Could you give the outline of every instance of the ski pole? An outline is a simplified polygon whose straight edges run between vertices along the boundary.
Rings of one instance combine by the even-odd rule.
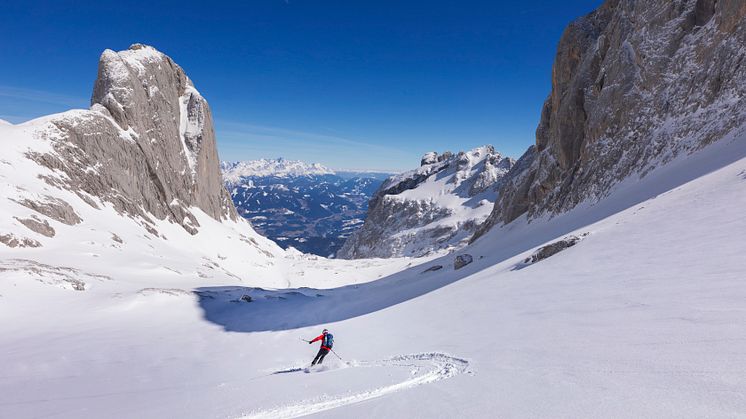
[[[331,352],[335,354],[335,356],[336,356],[342,361],[344,361],[334,350],[330,348]]]
[[[311,342],[310,341],[300,338],[299,339],[307,343]]]

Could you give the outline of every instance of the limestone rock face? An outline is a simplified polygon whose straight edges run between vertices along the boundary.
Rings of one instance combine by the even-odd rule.
[[[341,258],[354,258],[412,256],[421,256],[437,250],[458,246],[472,235],[479,224],[486,219],[498,194],[502,179],[516,161],[501,155],[490,145],[465,152],[437,154],[433,152],[424,155],[419,168],[389,178],[370,200],[368,214],[363,227],[351,236],[336,255]]]
[[[504,188],[487,223],[480,231],[487,231],[492,225],[510,222],[524,213],[530,218],[545,213],[555,214],[572,208],[581,202],[598,200],[607,195],[615,184],[632,174],[642,175],[682,153],[693,151],[741,129],[746,121],[746,25],[746,2],[739,0],[608,0],[595,11],[573,22],[565,31],[560,41],[552,73],[552,91],[545,103],[536,133],[536,144],[529,149],[507,177]]]
[[[45,166],[66,173],[65,178],[48,178],[48,183],[73,190],[93,206],[96,198],[113,204],[117,210],[130,216],[138,216],[148,220],[148,214],[178,223],[189,232],[195,234],[199,225],[191,210],[197,207],[215,219],[236,219],[237,215],[222,182],[210,108],[181,68],[172,59],[151,47],[135,43],[128,50],[117,52],[107,50],[102,53],[93,92],[91,109],[72,115],[68,113],[51,121],[56,129],[44,134],[53,142],[54,153],[34,154],[28,156]]]

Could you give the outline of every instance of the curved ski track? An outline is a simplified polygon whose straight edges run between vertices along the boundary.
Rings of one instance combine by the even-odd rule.
[[[241,419],[276,418],[294,418],[313,414],[385,396],[397,392],[447,379],[468,371],[469,362],[464,359],[454,357],[443,353],[433,352],[396,356],[386,360],[373,362],[359,362],[353,366],[376,367],[409,367],[414,369],[413,377],[401,382],[349,395],[329,396],[263,410],[258,410],[241,417]],[[419,374],[420,369],[429,367],[427,372]]]

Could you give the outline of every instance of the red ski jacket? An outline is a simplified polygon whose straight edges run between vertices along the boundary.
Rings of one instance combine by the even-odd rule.
[[[321,349],[324,349],[329,350],[331,349],[323,345],[324,334],[322,334],[320,335],[312,340],[311,339],[311,343],[318,341],[322,341]]]

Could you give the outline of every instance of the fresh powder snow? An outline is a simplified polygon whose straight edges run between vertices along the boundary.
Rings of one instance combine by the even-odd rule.
[[[317,413],[329,417],[374,416],[415,417],[736,417],[746,410],[746,354],[741,350],[746,334],[744,241],[734,232],[746,231],[746,139],[742,136],[722,141],[618,186],[607,199],[554,217],[526,222],[524,218],[493,230],[465,249],[475,261],[455,272],[452,254],[437,258],[343,261],[272,250],[273,258],[248,255],[220,237],[237,236],[245,227],[209,223],[210,217],[201,217],[199,239],[181,247],[177,227],[158,226],[169,241],[140,238],[126,220],[107,208],[92,217],[82,205],[74,208],[85,222],[73,228],[54,223],[59,242],[36,238],[49,248],[4,249],[0,277],[1,350],[6,364],[0,386],[0,417],[294,417]],[[61,194],[32,175],[40,169],[20,155],[34,140],[22,135],[29,125],[3,127],[1,133],[8,150],[0,164],[3,194]],[[317,335],[324,326],[336,335],[334,350],[319,369],[304,371],[318,348],[300,341]],[[571,234],[586,236],[575,246],[527,267],[522,262],[538,248]],[[20,231],[14,222],[3,220],[2,231]],[[84,291],[76,291],[70,280],[84,281]],[[266,266],[251,266],[246,260],[265,261]],[[107,240],[115,232],[125,244]]]

